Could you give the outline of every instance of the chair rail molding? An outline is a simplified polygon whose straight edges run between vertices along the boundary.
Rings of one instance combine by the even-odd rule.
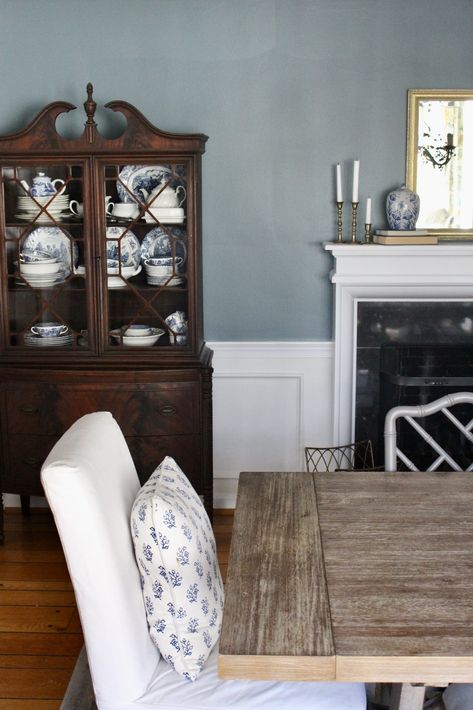
[[[363,301],[423,301],[436,302],[473,300],[473,243],[463,242],[428,245],[389,246],[370,244],[324,243],[324,249],[332,253],[335,262],[329,278],[335,287],[334,301],[334,366],[333,389],[333,436],[335,444],[342,444],[353,440],[355,428],[355,386],[358,302]]]

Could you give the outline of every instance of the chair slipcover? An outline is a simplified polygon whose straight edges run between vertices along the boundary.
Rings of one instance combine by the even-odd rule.
[[[58,441],[43,465],[41,477],[46,496],[55,518],[75,593],[85,639],[96,699],[100,710],[276,710],[363,710],[366,706],[364,685],[357,683],[312,683],[225,681],[218,678],[216,667],[218,648],[214,650],[198,680],[192,683],[179,677],[160,657],[149,636],[140,585],[139,574],[133,553],[129,522],[130,511],[140,485],[126,442],[118,425],[109,412],[98,412],[81,417]]]

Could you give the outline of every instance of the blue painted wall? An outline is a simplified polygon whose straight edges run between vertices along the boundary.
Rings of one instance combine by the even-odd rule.
[[[473,88],[473,0],[217,0],[0,0],[0,133],[20,129],[46,103],[62,98],[82,106],[87,81],[93,82],[98,103],[122,98],[136,105],[150,121],[165,130],[203,132],[210,136],[204,161],[203,185],[205,333],[208,340],[256,340],[327,339],[331,338],[332,302],[328,275],[331,264],[320,243],[335,237],[334,164],[344,161],[347,189],[349,160],[361,159],[360,197],[373,197],[373,223],[385,227],[383,201],[388,190],[403,181],[405,165],[406,95],[408,88],[444,87]]]

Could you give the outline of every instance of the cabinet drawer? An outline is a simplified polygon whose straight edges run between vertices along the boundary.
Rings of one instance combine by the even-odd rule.
[[[142,436],[182,434],[190,434],[199,432],[199,383],[166,383],[164,384],[135,387],[128,385],[117,384],[113,387],[90,389],[84,387],[62,386],[38,386],[8,390],[6,394],[7,412],[7,427],[9,434],[46,434],[59,436],[75,421],[84,414],[96,411],[110,411],[117,420],[125,436]]]
[[[41,466],[57,440],[57,437],[47,436],[24,436],[14,435],[9,437],[8,446],[8,464],[2,478],[4,491],[11,493],[23,495],[44,495],[40,479]]]

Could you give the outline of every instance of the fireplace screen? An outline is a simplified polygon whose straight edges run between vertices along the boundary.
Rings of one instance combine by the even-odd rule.
[[[384,460],[384,447],[383,436],[385,415],[392,406],[425,404],[449,393],[460,391],[473,391],[473,303],[466,301],[446,301],[442,302],[424,301],[360,301],[358,307],[356,371],[355,439],[372,439],[375,465],[382,465]],[[422,446],[408,429],[400,433],[400,447],[416,454],[419,468],[427,468],[432,454],[426,450],[422,455]],[[441,437],[441,431],[447,430],[441,416],[433,415],[429,420],[432,436]],[[444,442],[447,447],[458,448],[459,442],[455,440]],[[460,421],[469,414],[459,410]],[[465,450],[465,457],[471,459],[471,452]]]

